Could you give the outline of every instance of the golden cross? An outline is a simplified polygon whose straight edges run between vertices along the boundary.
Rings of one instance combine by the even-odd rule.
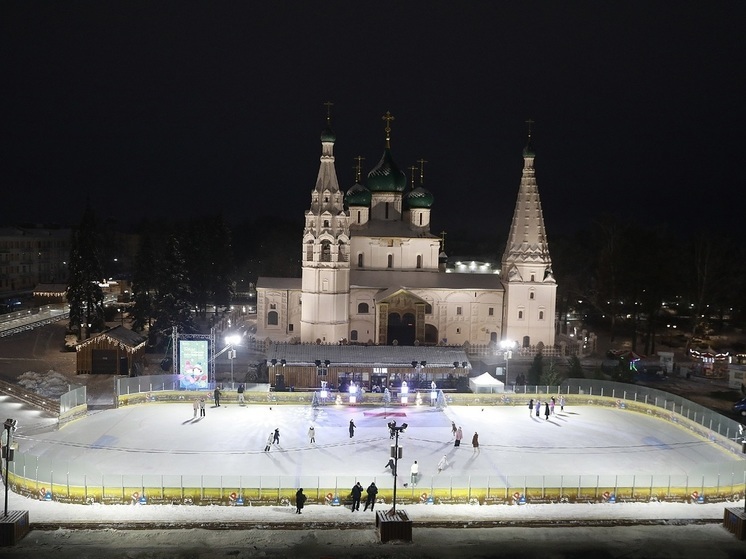
[[[331,107],[335,104],[331,102],[328,102],[328,101],[323,104],[327,107],[327,123],[330,124],[330,117],[331,119],[330,113]]]
[[[441,249],[444,253],[445,251],[445,237],[447,233],[445,231],[441,231],[440,233],[441,237]]]
[[[390,146],[390,136],[391,128],[390,123],[395,119],[393,115],[392,116],[388,110],[387,112],[382,118],[382,120],[386,121],[386,125],[385,129],[386,135],[386,147],[389,148]]]
[[[525,121],[527,123],[528,127],[528,133],[529,139],[531,136],[531,130],[532,124],[534,124],[536,122],[531,119],[529,117],[529,119]]]
[[[411,178],[411,185],[412,189],[414,189],[415,177],[415,172],[417,169],[417,167],[415,166],[411,166],[407,168],[410,170]]]
[[[362,156],[358,156],[353,159],[355,159],[357,163],[355,167],[356,171],[356,182],[360,184],[361,176],[362,161],[366,159]]]
[[[424,184],[424,164],[428,162],[422,158],[416,161],[420,164],[420,185]]]

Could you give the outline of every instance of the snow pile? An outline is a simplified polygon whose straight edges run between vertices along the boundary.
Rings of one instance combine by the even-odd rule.
[[[26,389],[44,397],[51,398],[58,398],[70,390],[69,380],[60,373],[50,369],[47,373],[38,373],[30,371],[24,373],[18,377],[18,384]]]

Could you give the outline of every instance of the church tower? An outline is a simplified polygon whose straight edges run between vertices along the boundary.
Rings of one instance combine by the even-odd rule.
[[[332,103],[327,103],[327,125],[321,134],[322,151],[319,171],[315,187],[311,194],[311,205],[305,216],[302,255],[301,320],[301,341],[332,343],[347,339],[349,318],[350,270],[349,217],[344,208],[344,197],[339,188],[334,161],[333,149],[336,138],[332,130],[329,109]]]
[[[546,346],[554,346],[555,336],[556,283],[553,275],[551,261],[534,168],[535,153],[532,146],[530,125],[533,121],[529,121],[528,142],[523,151],[524,166],[510,231],[501,263],[501,275],[504,288],[503,321],[503,339],[517,342],[518,347],[534,346],[542,342]]]

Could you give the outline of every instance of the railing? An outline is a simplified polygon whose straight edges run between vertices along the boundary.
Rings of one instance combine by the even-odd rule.
[[[54,400],[43,397],[16,384],[13,384],[0,380],[0,392],[14,397],[30,405],[56,415],[60,413],[60,404]]]
[[[590,475],[554,474],[550,475],[450,476],[432,476],[420,479],[416,488],[397,489],[397,501],[444,503],[505,503],[651,501],[728,501],[742,498],[746,489],[746,462],[741,453],[738,423],[683,398],[653,388],[602,381],[572,379],[561,386],[521,387],[521,393],[479,394],[447,393],[444,398],[449,405],[474,406],[526,406],[529,400],[538,396],[564,398],[566,406],[587,405],[613,407],[655,415],[659,419],[675,423],[715,443],[732,456],[730,460],[707,464],[686,474],[634,474],[609,473]],[[17,451],[15,461],[11,463],[10,483],[14,491],[39,498],[71,502],[128,503],[140,500],[151,503],[214,504],[234,505],[291,503],[297,486],[303,486],[311,503],[339,504],[347,499],[349,490],[360,477],[355,475],[333,476],[149,475],[110,475],[81,470],[79,464],[72,468],[69,463]],[[178,378],[172,375],[119,380],[120,403],[133,404],[172,400],[183,404],[185,391],[178,389]],[[245,393],[245,401],[297,405],[313,405],[313,392],[266,392],[266,385],[256,385],[258,391]],[[393,492],[393,479],[388,475],[374,478],[379,488],[379,499],[388,502]],[[361,406],[384,406],[382,394],[366,393]],[[234,392],[224,391],[222,398],[228,401],[237,399]],[[78,394],[69,397],[64,409],[81,399]],[[430,401],[428,390],[419,395],[426,406]],[[334,393],[329,403],[348,395]]]

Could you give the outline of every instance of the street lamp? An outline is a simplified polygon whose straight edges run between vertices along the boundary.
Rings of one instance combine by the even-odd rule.
[[[8,502],[9,480],[9,464],[13,459],[14,451],[12,445],[12,432],[16,430],[17,426],[17,419],[5,419],[4,426],[6,434],[6,439],[5,444],[3,447],[3,456],[5,459],[5,497],[4,516],[8,518]]]
[[[225,337],[225,342],[229,348],[228,353],[228,359],[230,360],[231,372],[231,386],[233,385],[234,379],[234,361],[236,357],[236,351],[233,346],[237,345],[241,340],[241,336],[236,334],[231,335]]]
[[[509,385],[509,360],[512,356],[512,350],[516,347],[516,342],[511,340],[501,340],[500,345],[503,350],[505,357],[506,366],[505,367],[505,386],[508,387]]]
[[[395,515],[396,511],[396,495],[397,487],[398,465],[398,459],[402,457],[402,453],[399,444],[399,437],[400,433],[404,432],[408,426],[408,423],[404,423],[400,426],[391,427],[395,434],[395,443],[391,448],[391,456],[394,460],[394,475],[393,498],[392,500],[393,504],[391,511],[388,513],[391,515]]]

